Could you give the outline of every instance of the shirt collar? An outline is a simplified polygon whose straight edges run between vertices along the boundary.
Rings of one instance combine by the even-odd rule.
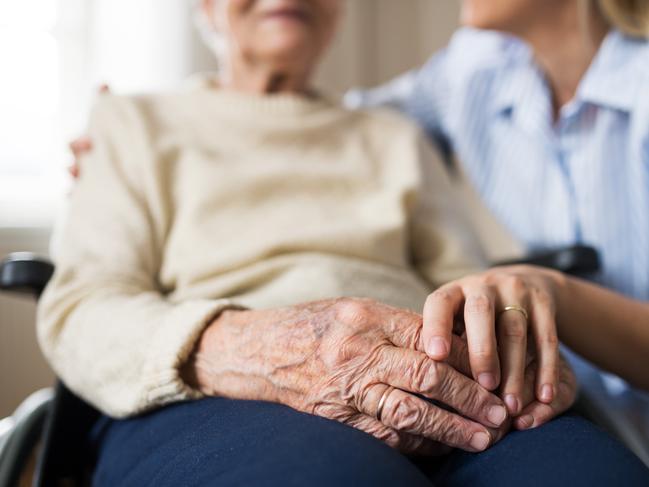
[[[649,41],[631,38],[614,29],[608,34],[580,85],[577,94],[577,100],[605,106],[628,112],[633,110],[639,92],[642,88],[646,89],[649,78]]]
[[[591,103],[631,112],[636,102],[639,91],[646,86],[649,78],[649,41],[627,37],[614,29],[606,37],[578,89],[576,97],[577,101]],[[492,102],[492,106],[497,113],[503,113],[525,104],[529,96],[550,95],[542,73],[534,60],[532,51],[524,42],[503,37],[502,51],[506,59],[502,76],[498,81],[500,86]]]
[[[496,113],[510,112],[524,101],[529,94],[530,85],[543,78],[534,62],[533,53],[530,47],[522,41],[512,37],[503,36],[500,44],[501,63],[498,67],[499,75],[493,80],[497,85],[491,105]]]

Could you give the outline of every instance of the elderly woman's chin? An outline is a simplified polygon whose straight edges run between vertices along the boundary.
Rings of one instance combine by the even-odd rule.
[[[302,30],[294,27],[282,32],[276,32],[263,36],[259,36],[256,50],[257,54],[276,63],[294,65],[308,59],[312,59],[317,58],[324,46],[320,46],[313,38],[306,29]]]

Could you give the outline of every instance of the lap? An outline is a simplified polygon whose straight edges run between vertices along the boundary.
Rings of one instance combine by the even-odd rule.
[[[623,485],[628,486],[649,486],[649,472],[637,457],[616,440],[590,422],[575,414],[566,414],[537,429],[510,433],[500,442],[481,454],[471,454],[463,452],[454,452],[441,465],[436,464],[423,467],[438,486],[488,486],[493,487],[519,485],[531,486],[566,485],[571,487]]]
[[[98,486],[128,485],[139,486],[200,486],[213,485],[236,486],[274,485],[288,486],[323,485],[430,486],[430,482],[408,459],[368,435],[340,423],[301,413],[281,405],[254,401],[237,401],[215,398],[172,406],[146,416],[124,421],[109,421],[104,425],[94,482]]]
[[[614,440],[583,419],[572,415],[564,416],[536,430],[512,433],[486,452],[475,455],[457,452],[443,459],[412,461],[366,434],[336,422],[301,413],[278,404],[213,398],[171,406],[142,417],[121,421],[102,420],[96,431],[100,443],[94,485],[186,486],[225,485],[229,486],[282,485],[426,486],[435,485],[572,485],[647,484],[647,473],[637,459]]]

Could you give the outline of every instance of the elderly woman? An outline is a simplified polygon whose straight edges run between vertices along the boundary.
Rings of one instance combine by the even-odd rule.
[[[471,345],[494,319],[480,294],[467,294],[465,308],[468,343],[456,335],[445,346],[446,361],[434,361],[435,347],[423,342],[421,308],[435,285],[479,267],[482,261],[440,164],[411,124],[383,112],[349,112],[311,89],[310,76],[333,35],[342,4],[338,0],[205,0],[200,6],[221,40],[218,49],[222,71],[218,81],[185,93],[135,97],[103,96],[93,114],[90,133],[95,145],[73,194],[55,275],[39,310],[39,338],[53,367],[71,389],[105,413],[91,434],[98,449],[94,485],[409,485],[543,482],[643,482],[643,469],[628,452],[584,421],[569,415],[527,432],[513,433],[482,455],[474,456],[502,438],[524,406],[538,413],[534,426],[567,409],[575,399],[574,377],[551,346],[521,355],[520,338],[506,332],[497,345],[504,350],[503,383],[518,375],[520,404],[508,410],[496,391],[501,378],[478,368],[484,350]],[[519,280],[494,279],[506,322],[515,323],[528,314],[507,290]],[[449,320],[441,315],[444,292],[428,299],[427,323]],[[555,343],[552,325],[535,331],[545,344]],[[549,395],[535,391],[535,381],[551,387]],[[452,450],[456,453],[433,460],[431,456]],[[418,454],[418,465],[404,454]]]

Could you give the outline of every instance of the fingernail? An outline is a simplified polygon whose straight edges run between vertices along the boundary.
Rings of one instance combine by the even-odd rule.
[[[553,400],[554,392],[552,385],[548,384],[546,384],[542,386],[541,393],[541,397],[540,399],[545,402],[550,402]]]
[[[489,434],[482,432],[478,432],[473,435],[470,442],[470,446],[474,449],[478,451],[483,451],[488,447],[490,440]]]
[[[505,420],[507,416],[507,412],[505,408],[501,406],[492,406],[488,411],[487,417],[490,422],[498,428]]]
[[[439,337],[433,337],[429,340],[428,347],[428,355],[436,357],[442,357],[446,356],[448,350],[446,342],[443,338]]]
[[[510,414],[514,415],[518,413],[519,409],[519,402],[517,398],[512,394],[507,394],[504,399],[505,404],[506,404]]]
[[[534,422],[534,420],[533,416],[529,415],[524,415],[516,419],[519,426],[523,429],[527,429],[533,426]]]
[[[494,375],[490,373],[483,373],[478,376],[478,381],[481,386],[488,390],[494,390],[497,386],[496,380]]]

